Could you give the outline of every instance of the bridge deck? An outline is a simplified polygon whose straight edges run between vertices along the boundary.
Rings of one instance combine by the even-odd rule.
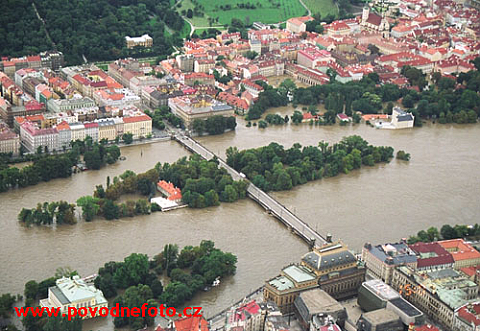
[[[307,223],[303,221],[291,212],[287,208],[272,197],[251,183],[250,182],[247,190],[249,197],[261,205],[308,243],[312,245],[314,244],[319,245],[326,243],[324,238],[310,227]],[[191,138],[183,135],[176,135],[175,139],[189,150],[203,157],[204,159],[209,160],[213,158],[216,155]],[[227,170],[234,180],[245,180],[246,178],[241,174],[231,167],[224,161],[217,156],[217,158],[221,167]]]

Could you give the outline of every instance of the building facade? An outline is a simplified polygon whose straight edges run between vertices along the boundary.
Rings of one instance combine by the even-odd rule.
[[[368,272],[373,276],[382,280],[387,284],[390,284],[394,268],[399,265],[408,265],[414,269],[416,268],[417,260],[416,254],[408,247],[406,243],[402,242],[403,243],[396,243],[372,246],[369,242],[365,244],[362,250],[362,259],[365,263]]]
[[[142,138],[146,137],[152,133],[152,121],[149,116],[144,114],[144,115],[129,117],[123,117],[123,132],[132,134],[134,139]]]
[[[147,34],[145,34],[139,37],[131,37],[127,36],[125,37],[127,48],[142,47],[152,47],[153,45],[153,38],[152,38]]]
[[[338,300],[348,298],[356,295],[360,286],[364,282],[366,269],[356,258],[341,241],[327,243],[321,247],[317,247],[303,257],[301,263],[315,273],[317,278],[319,287],[329,294],[334,298]]]
[[[64,277],[56,280],[56,286],[48,288],[48,298],[46,299],[40,300],[40,307],[55,308],[60,308],[60,313],[67,314],[69,306],[78,309],[83,307],[87,309],[87,314],[84,318],[91,318],[99,316],[99,310],[102,308],[108,308],[108,303],[104,296],[102,291],[97,289],[93,285],[89,285],[77,275],[70,278]],[[92,316],[88,308],[97,308],[95,315]]]

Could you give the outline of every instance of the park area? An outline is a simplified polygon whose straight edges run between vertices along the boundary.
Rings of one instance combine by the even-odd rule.
[[[236,18],[250,24],[256,21],[267,23],[276,23],[285,21],[292,17],[303,16],[307,14],[306,10],[298,0],[224,0],[219,2],[208,0],[183,0],[177,9],[180,13],[189,9],[193,11],[196,6],[198,12],[203,12],[204,16],[193,15],[193,18],[188,18],[195,27],[201,27],[205,28],[210,26],[214,27],[231,23],[232,18]],[[327,2],[333,4],[330,0],[319,0],[322,2]]]
[[[328,14],[334,15],[336,18],[338,14],[338,7],[334,2],[333,0],[303,0],[303,3],[309,8],[312,13],[312,14],[319,13],[320,13],[322,18],[325,18]]]

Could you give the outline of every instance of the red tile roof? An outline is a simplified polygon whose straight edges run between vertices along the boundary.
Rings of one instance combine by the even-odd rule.
[[[367,22],[368,23],[378,26],[381,24],[382,17],[374,13],[370,13],[368,17]]]
[[[166,192],[168,196],[167,199],[170,200],[178,200],[182,199],[182,197],[181,190],[173,185],[172,183],[162,180],[157,183],[157,187],[161,189]]]
[[[471,325],[472,324],[476,326],[476,327],[480,326],[480,303],[476,302],[478,303],[468,304],[460,308],[457,313],[459,318],[467,322],[467,324]]]
[[[422,258],[418,257],[417,262],[417,268],[421,268],[439,265],[454,264],[454,260],[451,254],[437,242],[427,243],[420,242],[409,246],[416,254],[421,254],[432,253],[433,257]]]
[[[89,123],[84,123],[84,127],[87,128],[93,128],[98,127],[98,123],[92,122],[87,122]]]
[[[429,324],[427,324],[420,326],[416,326],[414,329],[414,331],[439,331],[439,329],[438,328],[434,326]]]
[[[174,322],[176,331],[208,331],[208,323],[203,316],[201,317],[187,317],[179,319]]]
[[[144,121],[151,121],[151,118],[147,115],[144,114],[144,115],[129,117],[124,117],[123,120],[124,123],[132,123]]]
[[[62,121],[61,123],[56,126],[56,128],[58,131],[69,130],[70,128],[69,124],[65,121]]]
[[[480,253],[474,248],[470,245],[466,243],[463,239],[454,239],[450,240],[439,241],[438,244],[448,251],[449,251],[455,261],[465,260],[470,259],[480,259]]]

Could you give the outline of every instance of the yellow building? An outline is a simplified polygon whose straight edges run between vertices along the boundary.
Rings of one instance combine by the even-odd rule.
[[[309,268],[317,276],[319,287],[338,300],[343,299],[356,295],[359,288],[365,279],[365,274],[366,270],[363,265],[360,265],[357,259],[340,240],[333,243],[328,243],[320,247],[316,247],[310,252],[303,256],[301,264]]]
[[[108,308],[108,303],[104,296],[102,291],[97,289],[93,285],[89,285],[77,275],[72,278],[64,277],[56,280],[56,286],[48,288],[48,298],[46,299],[40,300],[40,307],[56,308],[60,308],[60,312],[63,314],[67,313],[69,307],[73,307],[77,309],[84,308],[86,309],[87,313],[83,318],[92,318],[98,316],[101,308]],[[93,317],[88,310],[89,306],[93,308],[97,307],[96,313]]]
[[[287,314],[292,312],[294,307],[294,302],[301,292],[310,289],[318,287],[317,279],[313,273],[307,268],[303,266],[291,265],[282,270],[280,275],[267,281],[264,290],[264,297],[265,301],[273,301],[278,306],[282,313]]]
[[[208,95],[203,96],[182,96],[168,99],[168,104],[173,114],[181,118],[188,129],[192,129],[193,121],[196,119],[200,119],[204,120],[215,115],[228,116],[234,116],[234,108],[222,102],[217,101]]]
[[[128,117],[124,117],[123,120],[124,125],[123,128],[124,133],[129,133],[133,134],[133,139],[137,139],[141,137],[145,138],[148,135],[152,133],[152,122],[151,118],[147,115],[139,115],[141,116]]]
[[[116,124],[115,123],[112,119],[100,119],[102,120],[97,120],[99,127],[98,137],[99,141],[105,139],[109,141],[115,140],[117,136]]]
[[[264,292],[264,297],[265,301],[271,301],[275,302],[283,313],[291,313],[294,307],[293,303],[300,293],[306,290],[319,287],[337,300],[348,298],[357,294],[359,288],[365,279],[365,268],[360,264],[356,258],[340,240],[333,244],[329,238],[327,243],[320,247],[316,247],[310,252],[304,255],[300,265],[291,265],[283,269],[280,275],[266,282]]]

